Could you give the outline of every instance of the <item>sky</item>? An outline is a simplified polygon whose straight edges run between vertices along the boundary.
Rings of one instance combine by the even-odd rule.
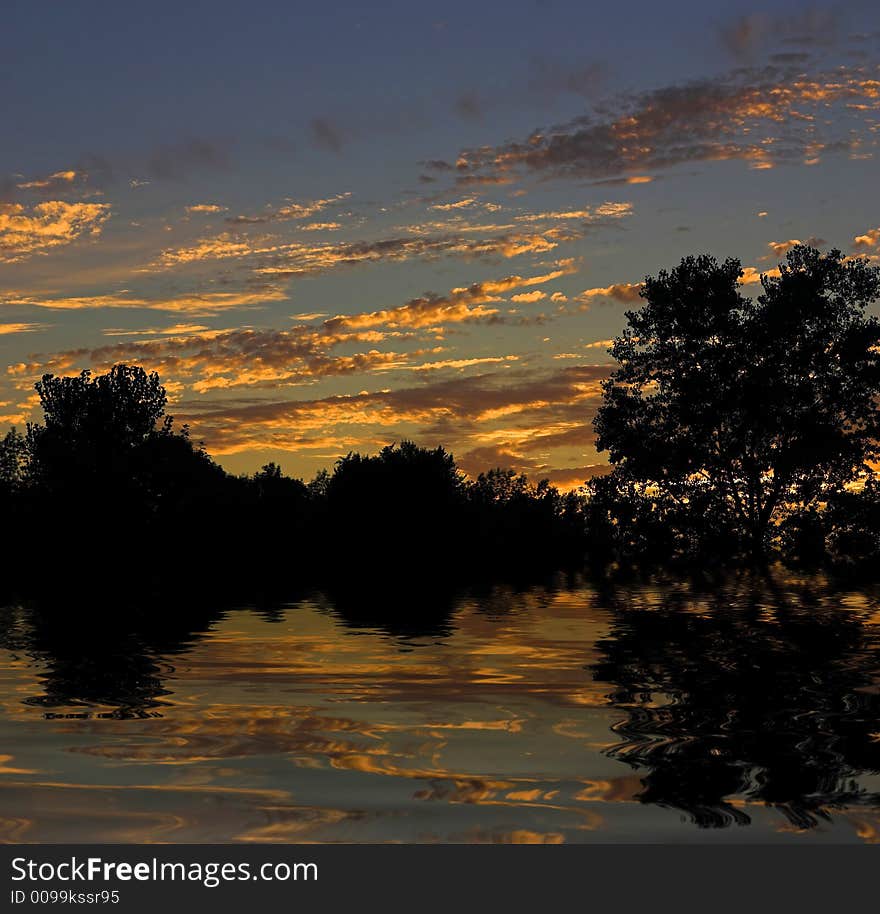
[[[0,68],[8,131],[0,150],[0,429],[40,419],[34,384],[44,373],[102,372],[120,361],[158,371],[169,393],[169,410],[231,473],[252,472],[271,459],[292,475],[308,478],[351,450],[371,453],[402,438],[448,447],[467,473],[507,466],[568,489],[603,469],[608,457],[596,451],[591,424],[611,362],[606,348],[637,306],[642,279],[697,252],[741,259],[745,293],[760,293],[759,281],[798,240],[879,261],[880,9],[873,2],[748,4],[528,2],[482,3],[115,3],[82,1],[75,4],[25,2],[4,5]]]

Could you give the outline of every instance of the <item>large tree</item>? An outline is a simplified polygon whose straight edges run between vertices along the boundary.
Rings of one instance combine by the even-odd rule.
[[[81,487],[90,476],[106,484],[110,476],[130,476],[132,455],[163,428],[170,431],[170,419],[161,428],[158,424],[164,415],[167,397],[156,373],[148,374],[143,368],[118,364],[107,373],[93,378],[88,370],[77,376],[59,377],[47,373],[35,386],[44,415],[43,425],[29,425],[28,436],[34,473],[41,483],[50,488],[73,486]]]
[[[43,424],[29,424],[27,439],[29,481],[40,495],[51,499],[51,510],[78,517],[81,521],[106,522],[108,518],[127,518],[133,523],[173,510],[196,497],[206,487],[212,490],[225,474],[214,464],[202,448],[191,443],[186,426],[175,433],[171,416],[165,416],[166,393],[157,375],[139,367],[120,364],[94,377],[87,371],[72,377],[45,375],[36,385],[44,415]]]
[[[646,303],[640,310],[627,312],[628,326],[610,350],[619,365],[604,386],[604,401],[595,420],[599,448],[610,452],[611,462],[628,478],[686,503],[695,489],[714,494],[718,508],[733,517],[754,552],[763,551],[770,526],[785,508],[811,506],[858,476],[878,453],[880,374],[880,323],[865,310],[880,295],[880,271],[861,259],[847,259],[836,249],[825,255],[804,245],[791,249],[776,275],[762,275],[762,293],[754,301],[741,294],[742,266],[736,259],[719,262],[711,256],[687,257],[674,269],[646,279],[642,293]]]

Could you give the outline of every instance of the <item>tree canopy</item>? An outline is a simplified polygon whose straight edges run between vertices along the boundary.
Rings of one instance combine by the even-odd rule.
[[[684,258],[676,268],[646,279],[642,294],[647,304],[627,314],[628,326],[610,350],[619,365],[604,386],[604,401],[595,419],[598,448],[608,451],[618,473],[683,503],[710,492],[715,510],[732,517],[753,550],[762,550],[771,522],[784,510],[808,508],[855,479],[878,452],[880,373],[880,323],[865,310],[880,295],[880,271],[863,259],[848,259],[835,249],[826,255],[802,244],[790,250],[777,275],[761,276],[763,291],[754,301],[742,295],[739,282],[744,273],[738,259],[719,261],[708,255]]]

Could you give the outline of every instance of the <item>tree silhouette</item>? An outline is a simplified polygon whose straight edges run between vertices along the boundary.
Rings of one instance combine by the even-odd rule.
[[[477,553],[493,568],[503,564],[523,570],[540,566],[550,568],[571,562],[582,563],[584,558],[584,527],[583,498],[575,493],[562,494],[545,479],[533,485],[526,476],[509,469],[493,468],[466,484],[468,519],[462,524]]]
[[[880,486],[876,478],[869,478],[860,491],[846,491],[835,494],[828,502],[825,509],[817,519],[821,522],[827,550],[833,563],[848,570],[857,567],[875,575],[880,562]]]
[[[163,416],[167,398],[157,374],[149,374],[142,368],[116,364],[107,374],[93,378],[88,370],[75,377],[57,377],[47,373],[36,386],[44,416],[44,425],[32,424],[28,426],[28,442],[31,460],[31,472],[43,488],[55,491],[99,482],[105,487],[111,479],[121,482],[130,475],[132,455],[152,436],[158,433],[157,423]],[[161,430],[170,431],[170,419]]]
[[[44,376],[36,386],[45,418],[43,424],[29,424],[27,435],[27,495],[41,523],[26,520],[25,538],[35,547],[33,561],[62,574],[52,576],[60,582],[89,567],[100,565],[104,577],[136,569],[143,576],[151,575],[160,561],[159,541],[169,551],[184,529],[182,522],[189,506],[200,505],[197,515],[208,531],[214,531],[206,489],[214,490],[227,476],[200,447],[192,445],[186,427],[175,433],[171,417],[165,416],[166,394],[157,376],[139,367],[116,365],[108,373],[92,377],[88,370],[75,377]],[[189,549],[198,553],[198,542],[189,534]],[[47,540],[44,529],[64,533]]]
[[[19,490],[26,482],[28,471],[28,440],[13,427],[7,433],[0,442],[0,492],[4,497]]]
[[[457,513],[462,503],[463,481],[452,457],[443,448],[423,449],[409,440],[386,446],[375,457],[352,453],[338,461],[332,474],[324,485],[329,540],[334,543],[334,552],[343,554],[347,562],[366,572],[381,573],[393,566],[395,575],[407,574],[428,562],[442,562],[454,550]]]
[[[608,450],[617,472],[685,505],[698,492],[710,492],[720,512],[731,517],[754,553],[763,553],[771,523],[786,509],[810,507],[858,476],[878,450],[878,395],[880,391],[880,324],[864,310],[880,293],[880,271],[863,260],[846,260],[838,250],[825,255],[804,245],[790,250],[778,277],[762,276],[763,293],[754,301],[741,296],[737,283],[744,273],[738,260],[717,261],[709,256],[687,257],[673,270],[646,280],[642,294],[647,303],[639,310],[627,312],[628,326],[610,350],[619,365],[604,386],[604,402],[595,420],[599,449]]]

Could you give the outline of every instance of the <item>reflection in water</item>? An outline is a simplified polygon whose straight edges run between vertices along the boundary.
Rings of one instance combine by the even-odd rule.
[[[573,581],[455,596],[431,585],[401,587],[379,600],[351,589],[291,603],[204,611],[105,611],[100,624],[78,626],[82,611],[44,613],[13,607],[0,611],[0,779],[0,840],[41,841],[465,841],[469,842],[878,840],[880,825],[880,618],[871,595],[834,592],[820,581],[742,579],[705,593],[681,584],[604,588]]]
[[[443,582],[433,582],[430,587],[400,586],[400,582],[392,589],[365,588],[354,582],[340,582],[327,596],[329,609],[342,624],[354,629],[376,629],[403,639],[416,639],[448,636],[453,630],[452,619],[456,604],[456,592]]]
[[[46,708],[46,716],[88,717],[98,707],[97,715],[120,718],[154,715],[167,691],[162,680],[173,671],[170,660],[187,649],[197,635],[207,627],[211,618],[204,612],[194,612],[190,605],[185,613],[151,614],[130,611],[125,607],[101,608],[74,606],[59,612],[26,611],[19,607],[0,608],[0,646],[14,654],[24,654],[41,667],[42,693],[26,698],[25,702]]]
[[[647,772],[638,800],[684,810],[698,826],[713,827],[750,824],[750,814],[727,798],[750,799],[778,807],[796,829],[813,828],[835,808],[880,806],[880,792],[859,782],[860,774],[880,771],[880,695],[877,691],[880,650],[876,625],[866,626],[862,613],[830,600],[823,604],[809,588],[787,593],[751,580],[746,588],[717,590],[703,602],[677,593],[663,596],[658,606],[636,592],[620,597],[611,634],[600,643],[604,658],[592,668],[596,679],[614,684],[611,700],[628,714],[613,730],[624,740],[609,750],[611,755]]]

